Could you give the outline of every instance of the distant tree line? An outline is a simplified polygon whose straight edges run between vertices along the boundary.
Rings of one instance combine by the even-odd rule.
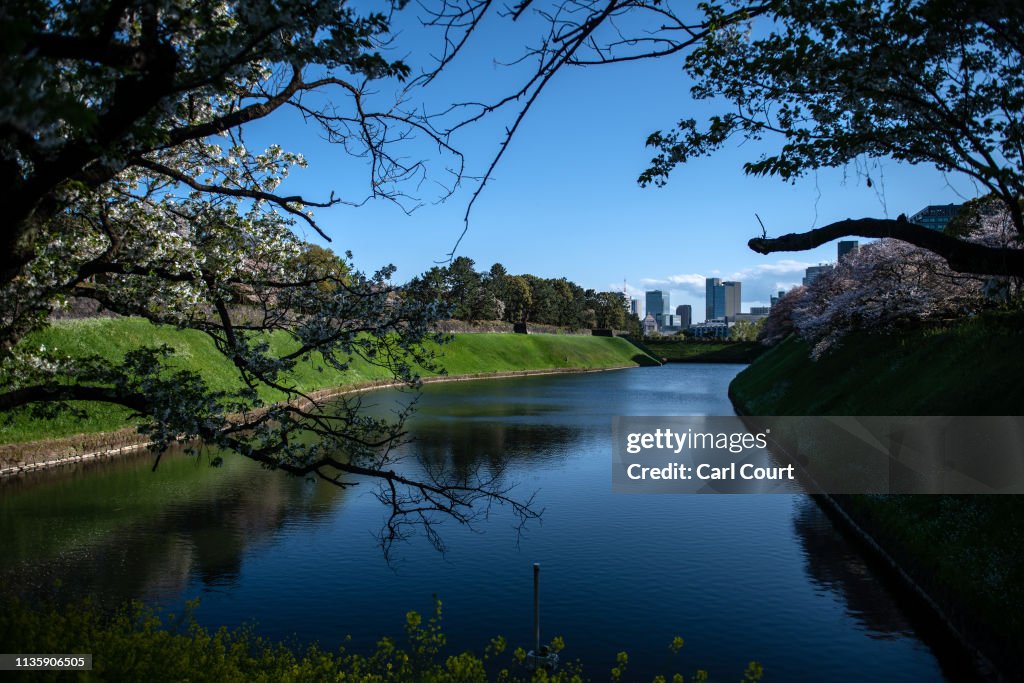
[[[513,323],[528,322],[560,326],[574,329],[591,328],[609,328],[634,331],[639,330],[639,320],[627,310],[623,294],[616,292],[599,292],[593,289],[586,289],[564,278],[542,278],[531,274],[511,275],[501,263],[495,263],[489,270],[477,272],[474,260],[464,256],[456,258],[448,266],[436,266],[413,280],[405,287],[406,295],[424,304],[439,302],[447,306],[451,318],[469,322],[499,320]]]

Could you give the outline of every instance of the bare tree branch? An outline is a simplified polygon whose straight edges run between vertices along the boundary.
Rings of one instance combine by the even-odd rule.
[[[1024,249],[990,247],[955,238],[940,232],[910,223],[902,216],[896,220],[869,218],[844,220],[802,233],[793,233],[774,238],[756,238],[749,240],[748,245],[755,252],[763,254],[785,251],[800,251],[809,250],[841,237],[890,238],[899,239],[931,251],[945,258],[951,268],[959,272],[998,275],[1024,275]]]

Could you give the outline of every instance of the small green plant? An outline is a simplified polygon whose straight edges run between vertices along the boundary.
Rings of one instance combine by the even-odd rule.
[[[137,601],[109,611],[88,600],[69,604],[47,603],[33,606],[19,601],[6,602],[0,611],[0,640],[10,651],[93,653],[93,670],[76,674],[79,681],[117,681],[121,680],[251,682],[343,681],[357,683],[378,683],[416,681],[427,683],[483,683],[490,680],[505,683],[581,683],[590,679],[579,660],[567,662],[554,671],[527,669],[525,651],[520,647],[509,653],[507,640],[500,636],[491,639],[480,657],[472,652],[445,653],[447,641],[441,627],[442,603],[435,597],[434,613],[426,619],[414,610],[406,614],[404,644],[388,637],[381,638],[371,654],[348,653],[343,646],[333,653],[314,645],[301,652],[257,635],[252,626],[234,629],[220,628],[212,631],[199,625],[193,616],[199,601],[188,603],[181,615],[166,615]],[[628,654],[620,651],[611,670],[595,674],[595,680],[627,680]],[[670,677],[655,676],[655,683],[679,683],[707,681],[707,673],[699,670],[690,679],[677,672]],[[25,674],[28,681],[66,680],[66,673],[36,671]],[[745,673],[744,683],[761,680],[763,668],[752,661]],[[566,648],[563,638],[555,637],[547,646],[556,653]],[[675,637],[669,647],[676,653],[682,646],[683,638]]]

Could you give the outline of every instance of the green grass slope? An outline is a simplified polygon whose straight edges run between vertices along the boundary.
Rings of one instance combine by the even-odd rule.
[[[616,338],[581,336],[493,334],[459,334],[441,349],[443,366],[449,375],[479,374],[552,369],[590,369],[653,364],[652,360],[627,341]],[[175,366],[199,372],[214,390],[231,390],[239,387],[238,378],[229,362],[219,353],[207,335],[194,331],[154,325],[144,319],[92,319],[58,322],[26,339],[24,345],[31,348],[41,346],[73,356],[98,354],[112,361],[120,360],[126,352],[139,347],[166,344],[175,350],[172,362]],[[117,406],[89,405],[83,418],[66,414],[54,419],[36,420],[21,412],[10,420],[0,421],[0,443],[15,443],[80,434],[115,430],[128,425],[128,411]],[[299,363],[289,379],[295,387],[304,391],[361,385],[371,381],[388,379],[384,371],[356,358],[347,372],[325,369],[317,362]],[[270,335],[271,347],[277,352],[285,352],[293,343],[283,334]],[[262,392],[262,398],[269,403],[284,398],[279,392],[267,389]]]
[[[765,351],[765,347],[757,342],[724,342],[669,339],[647,339],[644,344],[659,356],[669,362],[712,363],[751,363]]]
[[[939,329],[909,331],[890,336],[863,335],[848,339],[839,350],[817,361],[809,361],[807,345],[792,338],[770,350],[737,376],[730,387],[730,395],[740,412],[764,415],[1017,415],[1024,406],[1024,362],[1020,359],[1024,337],[1024,314],[987,314]],[[958,623],[958,627],[1005,672],[1023,670],[1024,658],[1018,646],[1024,637],[1024,496],[972,496],[918,495],[910,496],[835,496],[838,503]]]
[[[1024,316],[1017,314],[991,314],[959,322],[945,328],[909,331],[898,335],[860,335],[848,338],[838,350],[816,361],[808,360],[808,345],[792,337],[764,354],[736,377],[729,389],[734,402],[745,412],[761,415],[1016,415],[1024,405]]]
[[[454,341],[442,348],[444,367],[450,375],[553,369],[595,369],[636,365],[652,365],[657,363],[629,342],[618,338],[575,335],[524,335],[490,333],[455,335]]]

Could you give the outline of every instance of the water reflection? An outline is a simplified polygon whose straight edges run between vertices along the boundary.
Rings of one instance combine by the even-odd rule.
[[[673,366],[621,372],[428,386],[410,430],[411,442],[401,447],[411,470],[446,467],[461,474],[502,472],[525,496],[538,488],[545,517],[518,545],[507,516],[498,511],[474,532],[453,524],[443,531],[452,552],[443,558],[420,541],[400,549],[404,565],[388,567],[373,536],[386,512],[372,495],[372,483],[344,489],[267,472],[240,458],[227,457],[225,467],[212,470],[183,455],[169,457],[153,475],[146,457],[133,457],[7,480],[0,487],[0,578],[8,591],[40,591],[59,578],[82,594],[160,599],[173,609],[196,595],[204,596],[198,619],[209,627],[256,621],[263,635],[335,645],[352,633],[352,648],[366,651],[382,635],[396,633],[407,609],[429,610],[433,592],[445,599],[446,628],[451,649],[480,648],[487,637],[504,633],[515,646],[530,642],[530,563],[545,563],[544,612],[549,635],[562,634],[599,680],[612,652],[629,650],[632,676],[642,679],[671,667],[689,674],[699,666],[733,679],[751,658],[765,662],[772,680],[805,681],[838,680],[854,671],[867,680],[907,681],[955,679],[921,638],[915,621],[806,496],[625,495],[611,493],[610,423],[614,415],[730,414],[725,390],[737,366]],[[682,661],[672,662],[665,646],[678,633],[688,640]],[[385,391],[372,396],[379,410],[393,410],[395,396]]]
[[[9,591],[24,594],[48,593],[59,580],[63,590],[77,596],[91,595],[116,599],[132,596],[156,600],[180,594],[194,577],[209,589],[224,590],[237,583],[246,547],[262,543],[289,524],[315,523],[345,498],[345,490],[266,472],[249,462],[228,455],[222,468],[209,468],[206,456],[194,457],[175,450],[165,454],[156,472],[151,472],[151,458],[138,454],[74,465],[4,480],[0,493],[0,534],[6,540],[0,574]]]
[[[836,529],[809,495],[797,499],[792,525],[803,547],[807,576],[819,590],[831,592],[844,603],[847,613],[863,625],[873,637],[895,638],[912,634],[911,623],[905,611],[897,606],[886,586],[881,584],[860,553]]]
[[[415,427],[415,439],[405,448],[405,452],[413,455],[425,470],[441,466],[462,478],[480,470],[492,475],[500,473],[511,460],[519,467],[526,467],[566,457],[565,446],[579,440],[580,428],[568,426],[524,424],[516,422],[471,422],[467,424],[445,421],[426,423],[420,420]]]
[[[810,496],[796,497],[793,526],[802,546],[807,577],[818,590],[840,601],[847,615],[861,625],[866,636],[873,639],[894,641],[902,639],[911,642],[923,639],[933,648],[945,654],[939,661],[944,679],[951,681],[979,681],[968,654],[934,619],[931,613],[906,593],[885,568],[867,560],[860,550],[839,531]]]

